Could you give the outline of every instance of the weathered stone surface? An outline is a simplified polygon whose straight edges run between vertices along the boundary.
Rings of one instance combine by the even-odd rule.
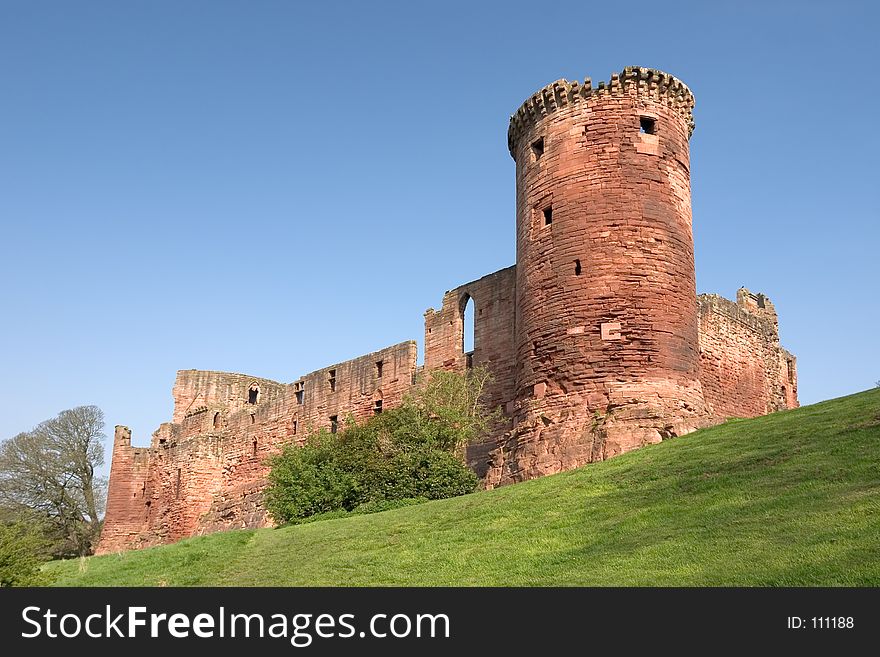
[[[310,428],[330,427],[333,416],[342,424],[348,418],[362,419],[373,414],[379,399],[389,408],[399,404],[404,393],[411,387],[416,370],[416,342],[407,342],[314,372],[289,385],[245,375],[191,370],[179,371],[174,388],[174,422],[164,424],[154,433],[151,448],[131,448],[129,429],[117,426],[115,435],[105,524],[98,552],[103,553],[175,541],[181,538],[222,529],[265,526],[269,523],[261,500],[268,470],[265,460],[285,443],[303,440]],[[253,404],[248,402],[248,393],[255,384],[259,390]],[[332,387],[329,373],[335,373]]]
[[[797,406],[796,359],[779,345],[777,314],[766,296],[740,289],[735,303],[713,294],[696,296],[691,222],[689,140],[693,127],[694,96],[682,82],[663,72],[629,67],[606,83],[558,81],[533,94],[511,118],[507,142],[517,168],[517,264],[446,292],[440,309],[425,312],[425,370],[464,370],[473,365],[486,365],[494,375],[486,400],[506,413],[496,435],[468,447],[467,461],[489,487],[558,472],[677,436],[731,416],[752,416]],[[267,474],[266,458],[287,443],[301,441],[311,428],[362,417],[399,404],[418,372],[414,341],[322,369],[287,385],[242,374],[188,370],[177,373],[172,421],[157,428],[150,448],[132,448],[128,428],[117,426],[101,553],[170,542],[201,533],[270,524],[261,500]],[[469,298],[475,305],[473,353],[463,352],[463,311]]]
[[[530,99],[511,121],[509,147],[517,167],[517,256],[515,413],[512,432],[497,453],[487,478],[488,485],[517,481],[575,466],[661,440],[662,432],[680,434],[712,421],[700,387],[697,313],[690,198],[688,141],[692,125],[692,95],[672,76],[642,69],[628,69],[600,91],[576,94],[573,83],[558,81]],[[542,398],[533,393],[539,385],[547,386]]]
[[[440,310],[428,309],[425,314],[425,370],[448,369],[462,371],[468,367],[468,355],[463,350],[464,327],[463,318],[464,308],[470,298],[474,300],[474,348],[470,358],[471,365],[484,365],[492,371],[493,380],[486,391],[486,403],[493,408],[502,407],[514,397],[514,380],[515,352],[513,343],[516,270],[514,265],[446,292]],[[468,463],[481,477],[485,475],[490,451],[495,447],[496,436],[470,446],[467,451]]]
[[[735,303],[716,295],[703,295],[699,296],[700,328],[701,378],[705,397],[717,414],[723,417],[749,417],[798,406],[796,358],[779,345],[777,314],[770,300],[761,294],[754,294],[741,287]]]

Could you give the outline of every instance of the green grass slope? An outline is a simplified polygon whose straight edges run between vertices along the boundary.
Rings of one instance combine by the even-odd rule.
[[[491,491],[380,513],[277,529],[225,532],[148,550],[48,564],[45,569],[62,585],[666,585],[880,585],[880,388],[851,396],[751,420],[738,420],[565,473]]]

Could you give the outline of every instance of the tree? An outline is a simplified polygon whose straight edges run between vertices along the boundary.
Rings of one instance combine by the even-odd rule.
[[[31,431],[22,433],[0,444],[0,505],[19,515],[35,515],[47,519],[55,556],[82,556],[90,553],[99,536],[106,486],[106,481],[94,472],[103,463],[104,419],[102,411],[94,406],[82,406],[61,412],[54,418],[41,423]]]
[[[437,370],[421,377],[413,391],[406,396],[401,408],[415,410],[415,420],[417,424],[412,433],[421,439],[434,442],[437,447],[461,455],[467,444],[486,436],[502,417],[498,409],[489,409],[484,402],[486,388],[493,379],[487,368],[480,366],[467,370],[465,374],[443,370]]]

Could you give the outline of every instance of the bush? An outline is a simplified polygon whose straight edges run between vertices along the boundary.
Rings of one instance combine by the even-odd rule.
[[[270,484],[266,494],[267,506],[275,520],[288,522],[318,514],[353,508],[360,501],[356,493],[358,479],[344,467],[339,441],[326,431],[309,438],[303,447],[286,446],[281,455],[271,460]]]
[[[461,460],[453,454],[434,448],[423,448],[416,451],[402,452],[390,459],[389,476],[382,484],[381,495],[377,495],[378,499],[395,500],[421,497],[430,500],[458,496],[475,491],[479,482],[475,474],[463,464]]]
[[[49,579],[40,571],[40,565],[45,560],[48,545],[41,531],[31,523],[21,521],[0,523],[0,587],[46,585]]]
[[[280,523],[301,522],[318,514],[327,517],[336,517],[334,512],[370,512],[392,508],[391,504],[414,499],[438,499],[470,493],[477,489],[479,479],[463,463],[462,456],[466,444],[488,432],[495,417],[483,407],[480,397],[488,377],[484,370],[478,369],[463,375],[442,371],[421,382],[402,404],[360,424],[350,421],[335,435],[323,430],[309,436],[302,448],[291,444],[270,461],[269,485],[266,492],[266,505],[273,518]]]

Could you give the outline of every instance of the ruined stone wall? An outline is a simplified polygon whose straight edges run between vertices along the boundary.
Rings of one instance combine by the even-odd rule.
[[[425,314],[425,370],[446,369],[462,372],[470,366],[485,366],[493,377],[486,391],[485,402],[489,408],[504,408],[514,397],[514,331],[516,267],[512,266],[445,292],[440,310],[428,309]],[[485,473],[489,452],[494,448],[496,436],[490,436],[485,440],[468,445],[467,463],[482,477]],[[464,310],[469,298],[474,301],[474,343],[472,353],[464,353]]]
[[[250,388],[255,385],[258,389],[256,397],[259,402],[275,398],[283,392],[285,385],[270,380],[241,374],[212,371],[190,370],[183,370],[178,372],[172,392],[174,403],[172,422],[176,424],[182,424],[185,418],[204,409],[221,409],[226,413],[234,412],[248,405]]]
[[[145,448],[135,448],[131,446],[131,431],[126,427],[116,425],[112,452],[111,473],[108,489],[105,518],[98,553],[104,545],[117,546],[113,549],[132,549],[140,546],[139,538],[146,525],[149,511],[149,498],[146,492],[146,485],[150,475],[150,450]]]
[[[491,487],[566,470],[681,434],[731,416],[754,416],[798,405],[796,359],[779,344],[776,310],[765,296],[740,289],[735,303],[713,294],[696,297],[691,221],[689,139],[693,126],[694,96],[682,82],[660,71],[630,67],[606,83],[556,81],[530,97],[511,118],[507,144],[516,164],[517,213],[516,224],[517,264],[445,292],[440,309],[425,312],[425,371],[486,365],[494,377],[485,401],[504,410],[507,420],[492,437],[468,447],[467,462]],[[116,428],[105,526],[98,553],[142,547],[218,530],[269,524],[261,499],[268,471],[266,459],[287,444],[301,443],[310,432],[397,406],[418,373],[415,342],[408,342],[313,372],[288,385],[242,374],[188,370],[179,372],[173,389],[174,415],[154,432],[150,448],[132,448],[128,428]],[[475,305],[473,353],[465,353],[463,312],[469,298]]]
[[[333,417],[340,426],[349,418],[362,419],[375,413],[378,401],[388,408],[398,405],[406,391],[411,388],[416,369],[416,343],[407,342],[308,374],[290,385],[243,375],[188,370],[179,373],[174,389],[176,422],[165,423],[154,433],[151,448],[132,448],[129,429],[119,426],[115,437],[105,526],[98,554],[171,542],[185,537],[223,529],[264,526],[269,523],[261,498],[268,471],[266,459],[287,443],[302,441],[311,429],[330,428]],[[246,394],[256,383],[261,393],[254,403],[249,403]],[[201,402],[206,410],[192,404]]]
[[[795,358],[779,345],[777,314],[771,302],[762,294],[753,294],[747,290],[740,289],[735,303],[717,295],[707,294],[699,296],[701,380],[705,397],[715,414],[722,417],[750,417],[797,406],[797,378]]]
[[[690,194],[688,141],[692,128],[693,97],[685,85],[669,75],[646,69],[628,69],[597,88],[561,80],[536,93],[510,120],[509,147],[516,164],[517,195],[516,402],[513,433],[501,448],[488,482],[492,485],[550,474],[691,431],[706,422],[707,414],[698,377],[697,318]]]

